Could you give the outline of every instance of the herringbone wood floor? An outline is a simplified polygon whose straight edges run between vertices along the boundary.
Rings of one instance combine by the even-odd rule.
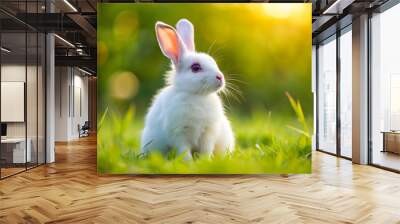
[[[95,140],[92,136],[81,141],[57,145],[57,163],[40,167],[7,179],[0,181],[0,223],[173,223],[382,223],[400,223],[400,175],[381,170],[373,167],[353,165],[348,161],[317,152],[313,154],[313,175],[292,175],[285,177],[274,175],[250,176],[107,176],[98,177],[96,173],[96,149]]]

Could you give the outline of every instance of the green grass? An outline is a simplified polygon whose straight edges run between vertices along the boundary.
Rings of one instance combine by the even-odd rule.
[[[97,156],[99,173],[118,174],[235,174],[296,173],[311,173],[311,148],[310,131],[308,126],[309,120],[305,118],[300,104],[287,94],[296,116],[290,117],[263,111],[257,111],[245,117],[241,116],[228,115],[231,121],[236,138],[236,148],[233,153],[225,156],[216,156],[212,158],[200,157],[192,161],[186,161],[179,155],[170,155],[166,158],[156,152],[145,157],[139,154],[140,134],[144,121],[137,116],[133,107],[123,115],[107,110],[102,115],[99,119]]]

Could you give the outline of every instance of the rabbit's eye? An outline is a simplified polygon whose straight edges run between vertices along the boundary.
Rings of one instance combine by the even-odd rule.
[[[191,68],[192,72],[196,73],[201,71],[202,69],[200,64],[199,63],[195,63],[191,65]]]

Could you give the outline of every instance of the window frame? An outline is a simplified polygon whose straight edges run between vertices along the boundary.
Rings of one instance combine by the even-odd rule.
[[[348,160],[352,160],[353,158],[342,155],[341,144],[341,133],[340,102],[341,104],[340,93],[341,70],[340,63],[340,37],[346,33],[352,31],[352,23],[349,16],[342,19],[343,21],[339,20],[338,23],[341,22],[344,24],[343,27],[336,27],[337,23],[333,25],[337,28],[335,32],[321,39],[315,44],[316,46],[315,60],[316,62],[315,74],[316,86],[316,108],[315,112],[316,132],[315,131],[316,137],[316,151],[322,152],[331,155]],[[320,57],[318,51],[321,43],[326,43],[331,41],[336,41],[336,104],[336,152],[334,153],[328,151],[320,148],[319,137],[319,130],[320,132],[319,123],[319,109],[320,101],[319,103],[320,78],[319,71]]]

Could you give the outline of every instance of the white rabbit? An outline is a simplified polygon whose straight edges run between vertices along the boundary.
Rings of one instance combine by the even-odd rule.
[[[176,25],[177,31],[172,27],[162,22],[156,22],[155,28],[157,39],[162,53],[172,61],[172,69],[166,76],[167,85],[155,97],[145,119],[145,127],[142,133],[141,142],[141,152],[145,154],[157,149],[165,155],[172,148],[177,149],[179,154],[185,152],[184,159],[192,159],[192,153],[196,152],[202,155],[210,156],[216,153],[225,153],[234,149],[234,136],[229,122],[224,113],[223,103],[217,93],[225,87],[225,82],[223,74],[212,57],[204,53],[195,52],[194,35],[194,29],[192,23],[185,19],[181,19]]]

